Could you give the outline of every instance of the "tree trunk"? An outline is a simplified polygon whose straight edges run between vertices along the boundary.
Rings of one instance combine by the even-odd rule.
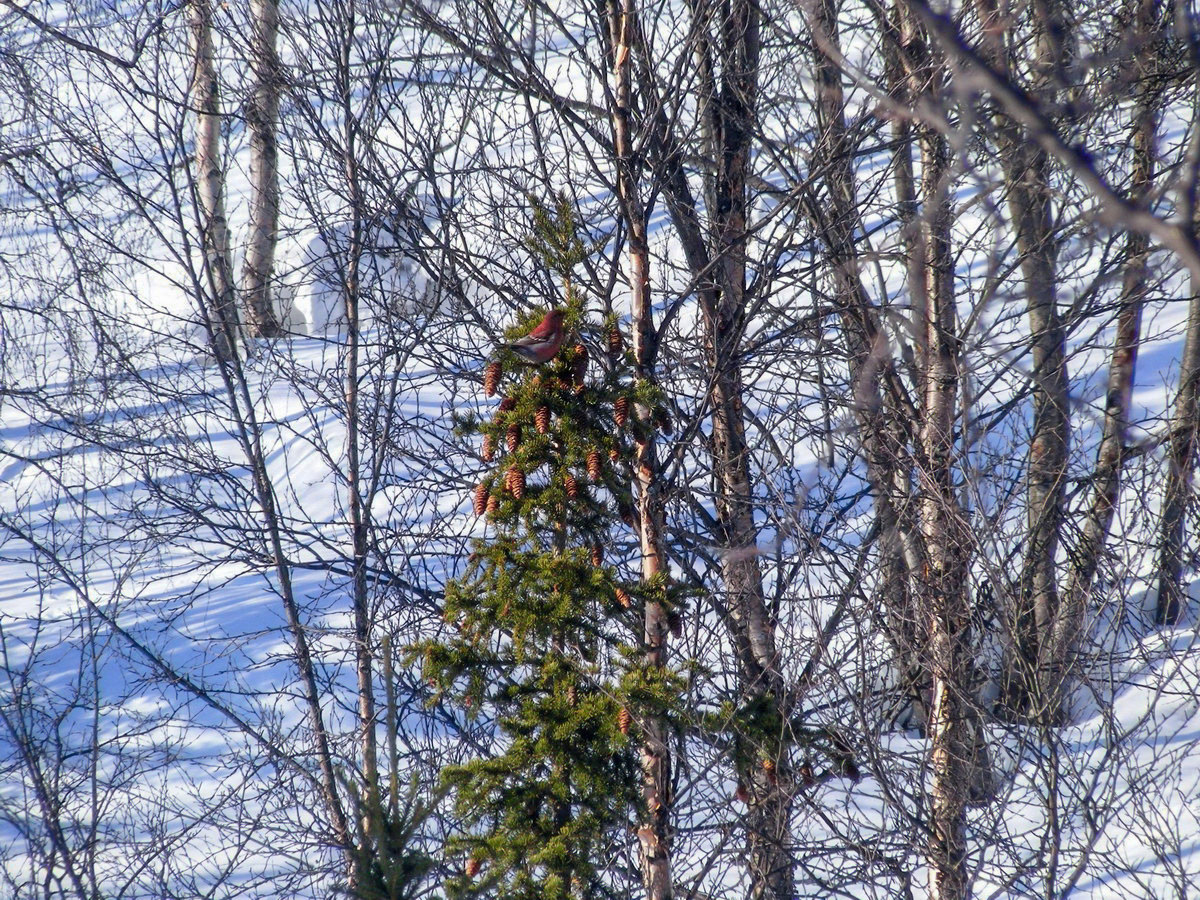
[[[196,176],[196,193],[200,219],[201,243],[205,258],[204,276],[210,296],[201,301],[214,353],[218,360],[230,361],[236,358],[239,327],[234,285],[229,233],[225,210],[224,183],[220,143],[221,121],[218,81],[213,59],[212,12],[209,0],[196,0],[187,7],[194,67],[190,93],[197,120],[194,160]]]
[[[693,47],[701,94],[701,129],[716,171],[706,179],[706,204],[710,219],[707,240],[681,164],[680,146],[650,83],[646,85],[655,111],[650,149],[692,276],[696,279],[709,362],[715,507],[723,558],[722,575],[742,690],[750,702],[771,708],[783,724],[791,719],[790,705],[778,664],[774,623],[766,606],[759,560],[742,389],[740,354],[748,299],[746,271],[747,179],[755,126],[761,11],[753,0],[734,0],[715,8],[709,0],[691,0]],[[785,727],[780,727],[778,746],[755,748],[768,765],[753,765],[738,775],[748,782],[747,840],[751,898],[790,900],[794,895],[794,865],[790,847],[791,790],[789,761],[791,740]],[[718,85],[714,55],[721,59],[722,77]]]
[[[336,76],[340,99],[342,167],[351,219],[344,265],[339,266],[346,321],[345,368],[344,385],[347,453],[346,464],[346,486],[353,559],[352,599],[359,735],[363,779],[370,798],[369,811],[382,809],[378,767],[377,727],[373,672],[373,626],[367,570],[370,539],[369,479],[364,479],[362,452],[363,434],[360,397],[361,315],[361,266],[365,252],[364,227],[366,211],[359,168],[359,121],[352,101],[355,76],[351,64],[355,25],[351,16],[342,23],[341,45]],[[363,832],[370,835],[378,823],[364,822]],[[351,872],[352,881],[361,877],[361,873]]]
[[[1056,569],[1063,517],[1069,429],[1069,384],[1065,362],[1065,330],[1057,309],[1057,242],[1051,217],[1050,159],[1047,152],[1037,144],[1004,112],[996,114],[1008,202],[1020,254],[1031,339],[1033,418],[1027,474],[1027,531],[1024,557],[1013,615],[1009,659],[1006,665],[1005,705],[1018,714],[1056,719],[1060,712],[1047,702],[1054,691],[1053,676],[1043,670],[1059,605]],[[1037,5],[1036,43],[1031,92],[1046,102],[1053,98],[1065,58],[1066,18],[1058,0],[1045,0]],[[1000,11],[993,0],[981,0],[979,7],[983,24],[985,52],[996,71],[1013,78]]]
[[[251,96],[246,109],[246,118],[250,139],[250,180],[249,233],[241,276],[241,288],[248,330],[252,337],[270,338],[278,336],[282,330],[272,296],[271,286],[277,237],[279,198],[277,163],[278,151],[276,131],[279,103],[280,69],[276,51],[278,0],[251,0],[252,39],[250,46],[250,62],[253,84]]]
[[[652,378],[655,352],[650,289],[646,210],[640,198],[632,138],[631,72],[638,25],[633,0],[608,0],[610,50],[616,91],[612,99],[612,115],[617,174],[617,192],[622,214],[628,228],[633,351],[638,379]],[[666,720],[653,715],[642,722],[640,755],[643,781],[644,817],[638,830],[643,877],[647,900],[668,900],[672,897],[670,813],[671,807],[671,759]],[[665,518],[658,481],[655,435],[648,409],[636,412],[644,428],[635,428],[635,469],[643,583],[659,583],[667,576],[662,539]],[[662,603],[647,600],[644,611],[645,663],[661,670],[667,663],[668,612]]]
[[[861,279],[855,232],[861,226],[852,161],[854,149],[846,127],[841,72],[836,60],[841,53],[835,0],[822,0],[814,5],[810,29],[814,39],[819,134],[816,151],[825,172],[826,196],[808,203],[809,218],[824,244],[826,257],[831,265],[844,336],[849,347],[853,405],[879,529],[880,579],[878,595],[885,609],[888,640],[895,650],[902,692],[908,699],[915,719],[925,723],[929,679],[920,657],[924,650],[924,627],[920,624],[910,586],[910,560],[919,559],[911,494],[912,457],[907,446],[913,436],[905,423],[915,420],[913,403],[896,369],[894,355]],[[915,217],[913,202],[902,211],[911,225]],[[911,163],[897,168],[908,175],[908,189],[911,194]],[[909,152],[908,144],[902,140],[901,152]]]
[[[969,606],[966,592],[970,534],[954,486],[954,422],[959,381],[952,259],[949,238],[951,215],[944,178],[949,165],[949,150],[942,135],[923,134],[923,176],[926,223],[925,332],[922,346],[924,411],[921,426],[922,471],[918,474],[919,512],[927,565],[919,580],[921,601],[929,623],[929,662],[932,680],[932,698],[929,731],[931,775],[930,896],[934,900],[959,900],[969,895],[966,861],[965,813],[972,774],[973,745],[970,688]]]
[[[920,238],[913,246],[916,258],[909,263],[909,288],[920,339],[917,353],[922,395],[917,482],[919,524],[926,556],[916,582],[920,608],[928,625],[927,657],[932,690],[928,735],[930,767],[929,826],[927,850],[930,900],[963,900],[970,895],[967,866],[966,813],[973,782],[979,776],[982,741],[972,696],[967,567],[972,547],[971,531],[955,487],[955,422],[960,379],[953,260],[950,235],[953,213],[949,194],[950,152],[946,136],[925,125],[916,130],[922,152]],[[919,24],[906,15],[901,21],[910,103],[925,95],[940,97],[945,85],[945,67],[922,39]]]
[[[1109,366],[1103,427],[1093,478],[1092,499],[1082,527],[1082,534],[1048,647],[1049,661],[1043,667],[1059,695],[1050,697],[1051,708],[1065,710],[1066,694],[1072,675],[1068,664],[1077,647],[1094,580],[1114,517],[1123,466],[1131,396],[1140,339],[1140,322],[1147,295],[1149,240],[1144,233],[1130,232],[1127,238],[1123,280],[1113,352]],[[1153,175],[1155,139],[1157,126],[1157,100],[1147,73],[1139,81],[1132,125],[1133,163],[1130,196],[1137,203],[1145,202]],[[1157,14],[1158,0],[1137,0],[1135,40],[1149,41]],[[1139,46],[1137,60],[1154,59]]]
[[[1159,539],[1158,592],[1155,620],[1158,625],[1174,625],[1179,623],[1186,609],[1187,597],[1182,580],[1186,513],[1191,503],[1193,473],[1200,436],[1200,278],[1193,274],[1190,281],[1191,296],[1180,374],[1180,384],[1171,421],[1167,456],[1168,466]]]

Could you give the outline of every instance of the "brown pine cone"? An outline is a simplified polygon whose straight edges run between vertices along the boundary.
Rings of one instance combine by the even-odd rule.
[[[599,481],[602,475],[601,464],[601,456],[599,450],[590,450],[586,458],[587,472],[589,479],[595,482]]]
[[[569,705],[573,707],[576,705],[578,697],[577,696],[577,689],[575,685],[570,685],[567,690],[567,700]]]
[[[520,426],[516,424],[510,424],[507,430],[506,437],[508,451],[511,453],[516,451],[520,442]]]
[[[614,323],[609,327],[607,336],[608,350],[611,356],[616,357],[622,353],[624,343],[622,334],[619,326]]]
[[[543,405],[538,408],[535,415],[535,419],[536,429],[539,434],[545,434],[548,432],[550,423],[550,411],[548,406]]]
[[[514,467],[507,470],[506,479],[506,483],[509,490],[515,499],[519,500],[523,499],[526,485],[524,472],[518,468]]]
[[[485,462],[490,462],[494,459],[495,453],[495,441],[493,435],[489,433],[484,435],[483,440],[481,456]]]
[[[631,597],[625,589],[619,587],[615,589],[615,595],[618,602],[623,608],[627,609],[631,607],[632,603]]]
[[[620,458],[620,454],[618,449],[616,447],[612,447],[609,451],[609,460],[614,463],[618,462]]]
[[[577,499],[579,495],[579,486],[576,478],[572,474],[568,473],[564,480],[566,493],[569,499]]]
[[[499,412],[508,412],[514,409],[516,404],[515,398],[509,395],[502,398],[499,408]]]
[[[465,873],[468,878],[473,878],[477,876],[481,869],[481,864],[479,860],[471,856],[466,862],[465,867]]]
[[[488,486],[484,481],[475,486],[473,497],[473,509],[476,516],[482,516],[487,508],[489,493]]]
[[[499,497],[495,494],[489,494],[487,501],[486,510],[487,514],[490,515],[494,514],[499,507],[500,501]]]
[[[591,552],[591,558],[592,564],[596,567],[600,567],[603,563],[603,548],[601,544],[597,543],[592,545]]]
[[[653,418],[655,426],[666,435],[670,436],[674,434],[674,426],[668,413],[665,407],[661,406],[655,406],[653,413]]]
[[[623,396],[616,399],[614,406],[614,419],[618,428],[623,428],[628,420],[629,408],[629,398]]]
[[[632,722],[632,717],[628,709],[623,707],[618,714],[618,728],[623,735],[629,735]]]
[[[484,377],[484,385],[485,395],[488,397],[494,396],[497,391],[501,370],[501,366],[499,361],[493,360],[487,364]]]
[[[573,379],[576,387],[582,387],[585,381],[588,363],[588,353],[585,345],[581,343],[576,343],[573,348],[575,355],[573,366]]]
[[[777,776],[776,765],[774,761],[770,759],[764,759],[762,762],[762,767],[767,777],[768,781],[772,784],[777,783]]]

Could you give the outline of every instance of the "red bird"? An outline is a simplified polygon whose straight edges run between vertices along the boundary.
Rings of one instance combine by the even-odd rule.
[[[525,362],[532,365],[544,363],[554,358],[561,348],[565,335],[563,323],[565,310],[555,308],[546,313],[540,324],[525,337],[506,345]]]

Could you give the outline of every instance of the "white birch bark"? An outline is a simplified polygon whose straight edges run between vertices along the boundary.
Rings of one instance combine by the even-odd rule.
[[[213,57],[212,12],[209,0],[196,0],[187,7],[193,63],[190,97],[196,117],[196,130],[194,160],[196,193],[207,294],[202,300],[214,352],[218,359],[227,361],[235,358],[238,346],[239,328],[224,191],[224,174],[221,156],[221,118],[218,81]]]
[[[634,0],[610,0],[608,7],[609,32],[614,86],[611,111],[616,158],[618,199],[629,233],[629,269],[634,360],[639,379],[652,375],[653,359],[650,283],[646,211],[638,190],[632,135],[632,83],[633,49],[637,34],[637,11]],[[653,715],[641,723],[641,759],[644,817],[638,828],[643,883],[648,900],[669,900],[673,895],[670,822],[672,765],[666,721]],[[647,427],[635,431],[635,468],[642,575],[646,583],[665,576],[666,569],[662,539],[664,515],[657,483],[658,471],[655,436],[646,410],[637,410]],[[649,666],[662,668],[667,664],[668,612],[660,602],[646,601],[644,612],[645,661]]]
[[[1092,498],[1082,526],[1082,533],[1048,647],[1049,661],[1042,666],[1058,689],[1050,700],[1053,708],[1062,712],[1072,676],[1068,664],[1077,647],[1094,580],[1115,513],[1124,460],[1132,388],[1140,338],[1140,323],[1147,296],[1149,240],[1144,233],[1130,232],[1126,239],[1126,258],[1113,352],[1109,365],[1103,427],[1093,477]],[[1158,104],[1149,86],[1152,73],[1148,71],[1140,78],[1132,122],[1133,166],[1130,195],[1137,203],[1146,201],[1153,176]],[[1134,0],[1136,26],[1133,41],[1148,41],[1157,16],[1158,0]],[[1153,53],[1144,55],[1139,48],[1132,60],[1145,65],[1154,58]]]
[[[246,111],[250,156],[250,187],[248,237],[241,275],[240,287],[246,324],[251,337],[269,338],[279,336],[281,329],[271,287],[277,238],[279,205],[277,124],[279,104],[280,72],[276,49],[278,18],[278,0],[250,0],[251,24],[250,61],[252,88]]]

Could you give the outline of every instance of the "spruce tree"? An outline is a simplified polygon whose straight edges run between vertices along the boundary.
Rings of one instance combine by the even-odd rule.
[[[505,350],[489,366],[484,390],[503,395],[490,421],[468,416],[460,422],[462,433],[481,440],[483,458],[492,463],[473,494],[474,512],[486,518],[486,535],[474,541],[466,572],[445,589],[445,616],[456,628],[456,639],[421,645],[426,675],[470,715],[496,729],[493,754],[443,771],[467,830],[447,848],[463,868],[446,886],[450,896],[546,899],[627,896],[630,888],[605,867],[631,839],[641,794],[636,752],[636,724],[645,715],[660,714],[678,688],[667,673],[642,664],[639,605],[654,591],[666,595],[666,586],[625,581],[609,556],[616,529],[628,527],[632,514],[628,476],[628,409],[640,398],[624,353],[606,354],[607,365],[599,366],[586,346],[616,346],[613,319],[601,327],[589,320],[570,274],[586,254],[568,207],[561,203],[554,214],[537,208],[529,248],[562,278],[567,339],[557,357],[539,366],[523,366]],[[523,317],[505,336],[511,340],[527,334],[544,310]]]

